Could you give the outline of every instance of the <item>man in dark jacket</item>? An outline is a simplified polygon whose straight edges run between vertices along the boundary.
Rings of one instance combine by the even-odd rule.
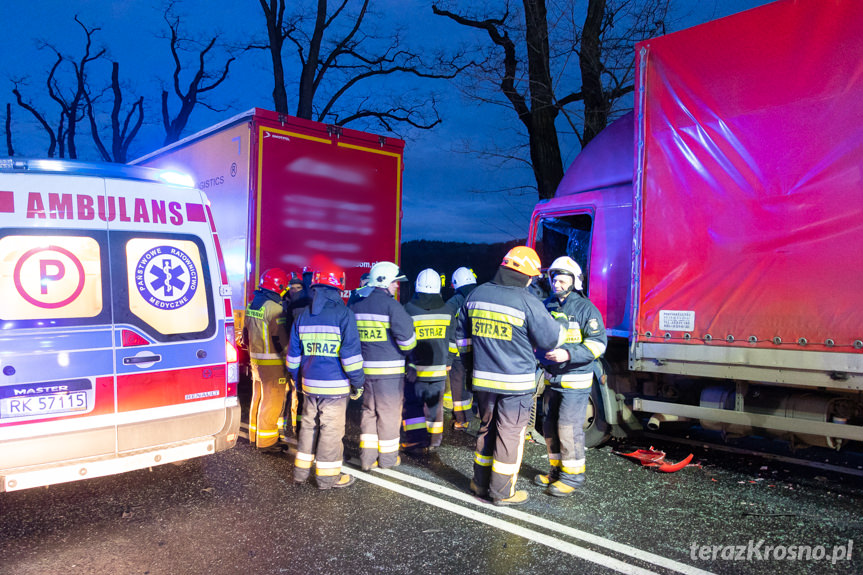
[[[525,246],[517,246],[507,253],[493,280],[476,288],[467,299],[459,313],[456,336],[460,352],[466,365],[472,366],[472,385],[477,397],[481,422],[474,459],[474,474],[470,488],[477,496],[490,498],[495,505],[517,505],[528,501],[527,491],[515,489],[522,458],[525,432],[536,385],[535,375],[536,369],[535,348],[555,349],[565,338],[565,330],[526,289],[530,279],[540,273],[540,261],[535,251]]]
[[[304,311],[293,325],[287,364],[293,378],[300,383],[304,395],[303,422],[300,431],[293,478],[297,484],[308,480],[313,462],[319,489],[341,488],[354,484],[355,478],[341,472],[348,396],[359,397],[362,393],[364,381],[361,347],[354,317],[341,300],[342,281],[336,273],[315,272],[311,287],[313,298],[311,306]]]
[[[543,403],[543,434],[546,440],[550,469],[548,474],[537,475],[534,480],[536,484],[547,487],[550,495],[561,497],[570,495],[585,482],[585,451],[583,426],[595,371],[595,365],[606,349],[607,339],[602,317],[598,309],[582,294],[583,278],[580,266],[566,255],[556,259],[549,269],[553,293],[544,303],[553,316],[567,323],[566,341],[552,350],[538,349],[537,354],[545,371],[546,386]]]
[[[434,451],[441,445],[443,433],[443,395],[446,376],[456,351],[454,335],[454,309],[444,302],[440,294],[441,278],[434,269],[425,269],[419,274],[415,283],[415,295],[405,306],[406,311],[412,316],[417,340],[417,344],[408,357],[403,414],[404,441],[402,445],[405,450],[413,453]]]
[[[466,431],[469,427],[472,418],[473,394],[466,384],[467,373],[463,361],[457,354],[453,360],[449,376],[449,385],[453,411],[453,429]],[[471,292],[476,288],[476,277],[473,271],[466,267],[460,267],[453,272],[452,283],[455,293],[446,303],[458,312]]]
[[[360,431],[360,461],[362,470],[368,470],[378,465],[382,468],[394,467],[401,462],[398,456],[404,385],[405,357],[416,345],[413,321],[404,309],[394,298],[399,282],[406,279],[399,271],[398,266],[390,262],[379,262],[371,268],[369,284],[363,290],[368,294],[352,305],[351,309],[355,313],[361,342],[366,382],[361,412]]]

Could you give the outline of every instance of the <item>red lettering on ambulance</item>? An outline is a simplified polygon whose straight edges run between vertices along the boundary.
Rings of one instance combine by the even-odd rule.
[[[32,192],[28,194],[27,207],[27,213],[26,217],[29,219],[39,218],[40,219],[45,219],[46,217],[44,206],[41,196],[39,193]]]
[[[49,193],[48,195],[49,215],[50,219],[74,219],[72,196],[71,194],[65,194]]]
[[[89,196],[80,194],[76,196],[77,204],[77,218],[80,220],[93,220],[95,216],[94,205],[93,199]]]
[[[168,205],[168,211],[172,214],[169,218],[172,224],[177,225],[182,225],[183,219],[181,212],[181,205],[177,202],[170,202]]]
[[[98,214],[100,219],[107,222],[112,221],[116,218],[116,209],[113,195],[106,198],[105,196],[99,196],[97,201],[98,203]],[[107,209],[105,208],[107,203]]]
[[[126,205],[125,200],[127,199],[123,197],[119,197],[118,200],[120,217],[118,219],[122,222],[131,222],[130,218],[127,214]]]
[[[164,201],[152,200],[151,204],[152,212],[152,219],[153,223],[157,223],[166,224],[166,207]]]
[[[147,210],[146,204],[144,199],[140,198],[135,198],[134,211],[134,223],[142,222],[149,223],[149,216]]]

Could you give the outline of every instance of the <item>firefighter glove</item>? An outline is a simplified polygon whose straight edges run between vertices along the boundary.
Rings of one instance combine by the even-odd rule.
[[[363,388],[359,388],[352,386],[350,388],[350,394],[349,396],[351,400],[357,400],[361,398],[363,393]]]

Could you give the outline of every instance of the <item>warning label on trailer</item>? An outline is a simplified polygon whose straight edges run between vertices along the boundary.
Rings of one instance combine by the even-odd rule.
[[[660,310],[659,315],[659,329],[665,331],[679,331],[690,332],[695,329],[695,311]]]

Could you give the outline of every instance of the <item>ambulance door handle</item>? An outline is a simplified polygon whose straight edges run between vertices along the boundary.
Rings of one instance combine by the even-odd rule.
[[[160,362],[162,358],[161,355],[139,355],[137,356],[123,357],[123,365],[130,365],[148,363],[153,363]]]

